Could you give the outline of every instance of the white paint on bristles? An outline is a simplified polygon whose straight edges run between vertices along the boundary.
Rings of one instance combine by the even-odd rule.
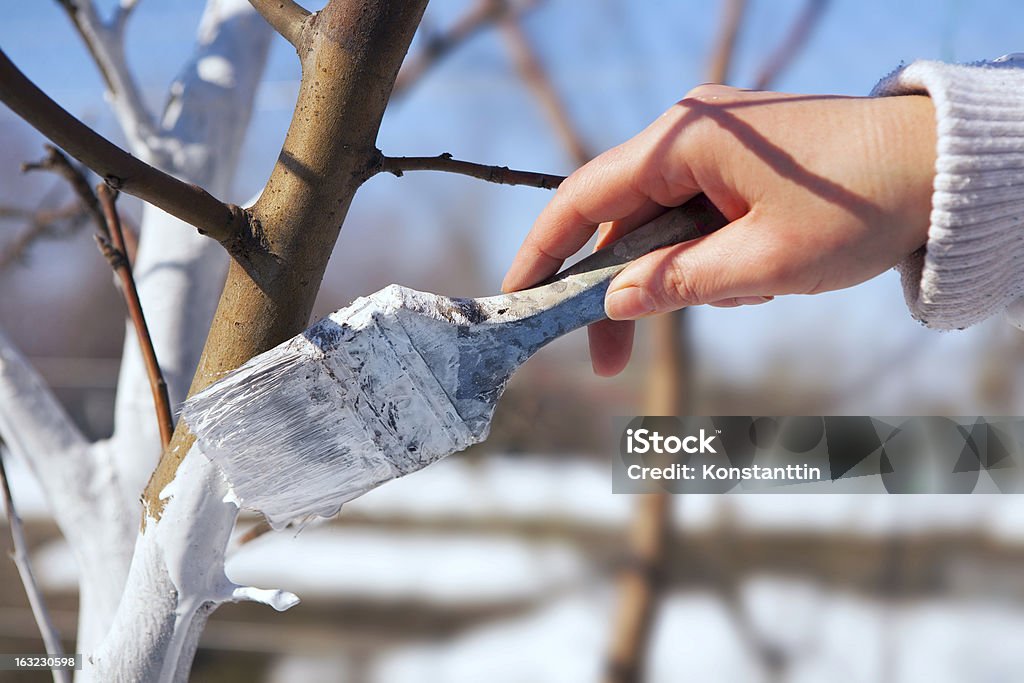
[[[414,304],[409,298],[434,296],[392,285],[325,318],[296,337],[255,358],[187,402],[181,414],[198,437],[199,449],[222,469],[234,495],[243,507],[262,512],[275,528],[317,516],[334,516],[344,503],[385,482],[421,468],[480,440],[485,435],[472,433],[414,345],[395,313]]]

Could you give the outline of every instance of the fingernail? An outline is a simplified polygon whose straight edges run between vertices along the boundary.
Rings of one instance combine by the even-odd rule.
[[[765,303],[771,301],[775,297],[769,296],[743,296],[735,298],[736,303],[740,305],[756,305]]]
[[[605,310],[608,317],[614,320],[627,320],[639,318],[654,312],[655,308],[653,301],[640,287],[629,286],[609,293],[605,298]]]

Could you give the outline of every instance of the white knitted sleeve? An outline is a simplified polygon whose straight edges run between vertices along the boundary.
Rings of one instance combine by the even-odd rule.
[[[937,157],[928,240],[924,248],[904,260],[899,266],[908,305],[914,317],[931,327],[943,329],[964,328],[1003,310],[1013,322],[1023,329],[1024,296],[1024,54],[971,65],[957,65],[918,60],[886,77],[873,89],[872,96],[927,94],[932,98],[937,118]]]

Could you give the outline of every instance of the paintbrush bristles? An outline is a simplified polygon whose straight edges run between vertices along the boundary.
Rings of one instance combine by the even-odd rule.
[[[181,414],[197,437],[200,450],[221,468],[241,506],[262,512],[275,528],[311,517],[335,515],[342,504],[391,479],[416,470],[482,439],[486,434],[472,434],[394,316],[405,300],[402,288],[390,287],[329,316],[293,339],[253,359],[186,403]]]

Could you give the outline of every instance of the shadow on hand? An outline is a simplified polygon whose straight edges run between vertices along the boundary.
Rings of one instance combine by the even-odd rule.
[[[701,119],[711,120],[725,131],[733,135],[738,142],[753,153],[778,175],[792,181],[825,200],[838,206],[866,222],[877,220],[882,215],[882,209],[875,203],[843,186],[804,167],[789,152],[770,141],[752,126],[732,112],[736,109],[813,101],[852,99],[847,97],[827,95],[809,95],[805,96],[767,98],[750,101],[711,103],[696,99],[687,99],[682,102],[689,110],[672,128],[651,153],[656,158],[666,154],[668,145],[683,129]]]

